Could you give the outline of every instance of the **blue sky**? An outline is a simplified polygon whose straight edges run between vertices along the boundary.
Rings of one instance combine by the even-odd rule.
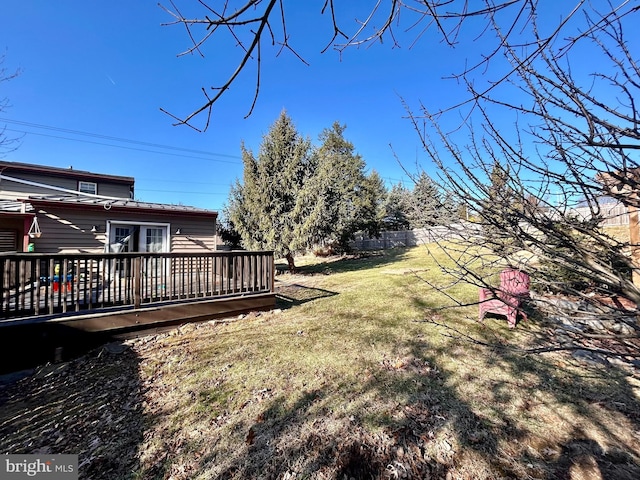
[[[346,136],[366,162],[368,168],[377,170],[389,185],[402,181],[409,184],[389,145],[411,171],[418,162],[427,169],[418,137],[407,120],[401,97],[415,108],[421,102],[434,107],[454,103],[464,94],[454,81],[442,78],[462,69],[466,58],[474,58],[491,39],[477,40],[472,29],[455,50],[441,43],[435,32],[428,32],[410,49],[416,30],[402,36],[402,48],[392,48],[391,42],[347,51],[341,56],[333,50],[320,54],[333,34],[329,15],[319,16],[324,0],[286,1],[291,46],[311,65],[307,66],[286,50],[276,59],[274,49],[264,49],[260,95],[252,115],[244,120],[254,94],[255,68],[249,67],[214,109],[211,125],[203,134],[184,126],[172,126],[173,120],[160,111],[161,107],[177,115],[186,115],[199,106],[202,99],[200,89],[222,83],[234,67],[240,50],[228,42],[211,39],[205,47],[205,59],[196,55],[176,56],[191,45],[182,26],[161,26],[172,18],[153,1],[3,0],[0,45],[6,55],[4,68],[22,70],[18,78],[0,85],[0,97],[8,97],[12,106],[0,115],[10,135],[23,135],[20,147],[4,159],[136,177],[136,197],[145,201],[182,204],[221,210],[231,184],[242,172],[240,143],[257,152],[262,137],[284,107],[301,133],[316,143],[318,134],[336,120],[347,125]],[[363,16],[372,1],[348,2],[349,11],[343,11],[345,27],[355,28],[354,18]],[[175,2],[187,11],[193,0],[179,0]]]

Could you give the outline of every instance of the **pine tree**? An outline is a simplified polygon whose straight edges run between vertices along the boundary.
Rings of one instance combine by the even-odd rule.
[[[365,209],[362,196],[366,189],[365,162],[355,151],[353,144],[344,138],[345,125],[335,122],[331,128],[323,130],[319,137],[321,144],[314,156],[317,167],[314,177],[310,179],[301,195],[305,198],[298,213],[304,220],[300,225],[301,236],[313,237],[316,244],[329,244],[340,250],[346,249],[348,242],[363,225],[369,225],[371,219],[365,220],[363,216],[370,214]]]
[[[426,172],[422,171],[415,181],[414,187],[411,193],[407,217],[410,224],[410,229],[423,228],[431,226],[449,224],[457,218],[456,212],[457,206],[452,203],[450,198]]]
[[[489,177],[489,183],[486,189],[486,199],[480,214],[482,221],[486,246],[498,254],[507,256],[512,252],[518,250],[519,241],[509,233],[512,228],[516,228],[522,215],[522,207],[521,196],[514,190],[509,165],[503,165],[496,161],[494,161]]]
[[[276,255],[286,258],[290,269],[295,271],[294,254],[304,250],[309,246],[310,241],[298,227],[296,220],[297,212],[302,210],[300,206],[306,198],[302,193],[305,183],[313,177],[315,172],[314,160],[310,152],[310,141],[302,137],[297,131],[290,117],[283,111],[263,139],[257,157],[242,145],[242,155],[244,167],[242,184],[239,180],[231,189],[228,208],[230,220],[242,238],[244,248],[274,250]]]
[[[387,191],[383,181],[377,172],[374,169],[369,175],[365,177],[356,202],[356,216],[354,228],[350,236],[351,240],[355,231],[365,231],[369,237],[380,237],[385,213],[384,208],[384,201],[387,195]]]
[[[354,146],[344,138],[343,133],[346,127],[336,122],[330,129],[326,129],[320,134],[321,146],[314,151],[309,141],[302,138],[284,111],[264,137],[257,157],[242,145],[243,166],[243,182],[237,181],[231,188],[225,217],[242,239],[242,245],[249,249],[268,249],[287,259],[290,270],[295,269],[294,255],[305,251],[315,245],[331,245],[339,250],[345,251],[357,231],[364,230],[371,236],[379,235],[384,217],[382,202],[386,195],[384,184],[376,171],[367,176],[364,172],[365,164],[362,158],[354,152]]]
[[[409,216],[411,192],[405,187],[399,183],[392,186],[391,190],[387,193],[383,207],[384,212],[383,227],[385,230],[392,231],[406,230],[410,228]]]

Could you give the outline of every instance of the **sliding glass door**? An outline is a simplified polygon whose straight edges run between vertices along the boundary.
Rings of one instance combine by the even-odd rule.
[[[108,252],[148,252],[157,253],[170,251],[169,232],[169,224],[159,224],[138,222],[112,221],[108,221]]]

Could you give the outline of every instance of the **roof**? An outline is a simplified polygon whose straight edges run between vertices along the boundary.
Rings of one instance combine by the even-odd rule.
[[[67,168],[54,167],[42,165],[22,163],[18,162],[0,161],[0,173],[15,173],[19,172],[24,173],[43,173],[51,175],[76,178],[90,180],[105,180],[110,182],[130,184],[132,185],[136,182],[133,177],[96,173],[80,170],[75,170],[71,167]]]
[[[101,198],[79,195],[56,194],[54,195],[36,195],[30,196],[23,201],[36,205],[41,204],[54,204],[60,207],[69,208],[98,208],[106,210],[127,211],[142,211],[158,213],[205,216],[218,216],[216,211],[204,209],[196,207],[182,205],[166,204],[143,202],[129,199]]]

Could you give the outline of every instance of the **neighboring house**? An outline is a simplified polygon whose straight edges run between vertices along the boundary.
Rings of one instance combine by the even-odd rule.
[[[142,202],[134,200],[134,178],[52,167],[4,161],[0,161],[0,251],[33,251],[41,253],[94,253],[127,251],[136,252],[180,252],[211,251],[216,249],[216,224],[217,212],[188,206]]]
[[[620,226],[629,224],[629,214],[627,206],[618,199],[608,196],[601,196],[596,198],[598,205],[590,205],[585,201],[579,202],[576,207],[571,208],[570,212],[583,219],[591,219],[595,210],[601,217],[601,226]]]

